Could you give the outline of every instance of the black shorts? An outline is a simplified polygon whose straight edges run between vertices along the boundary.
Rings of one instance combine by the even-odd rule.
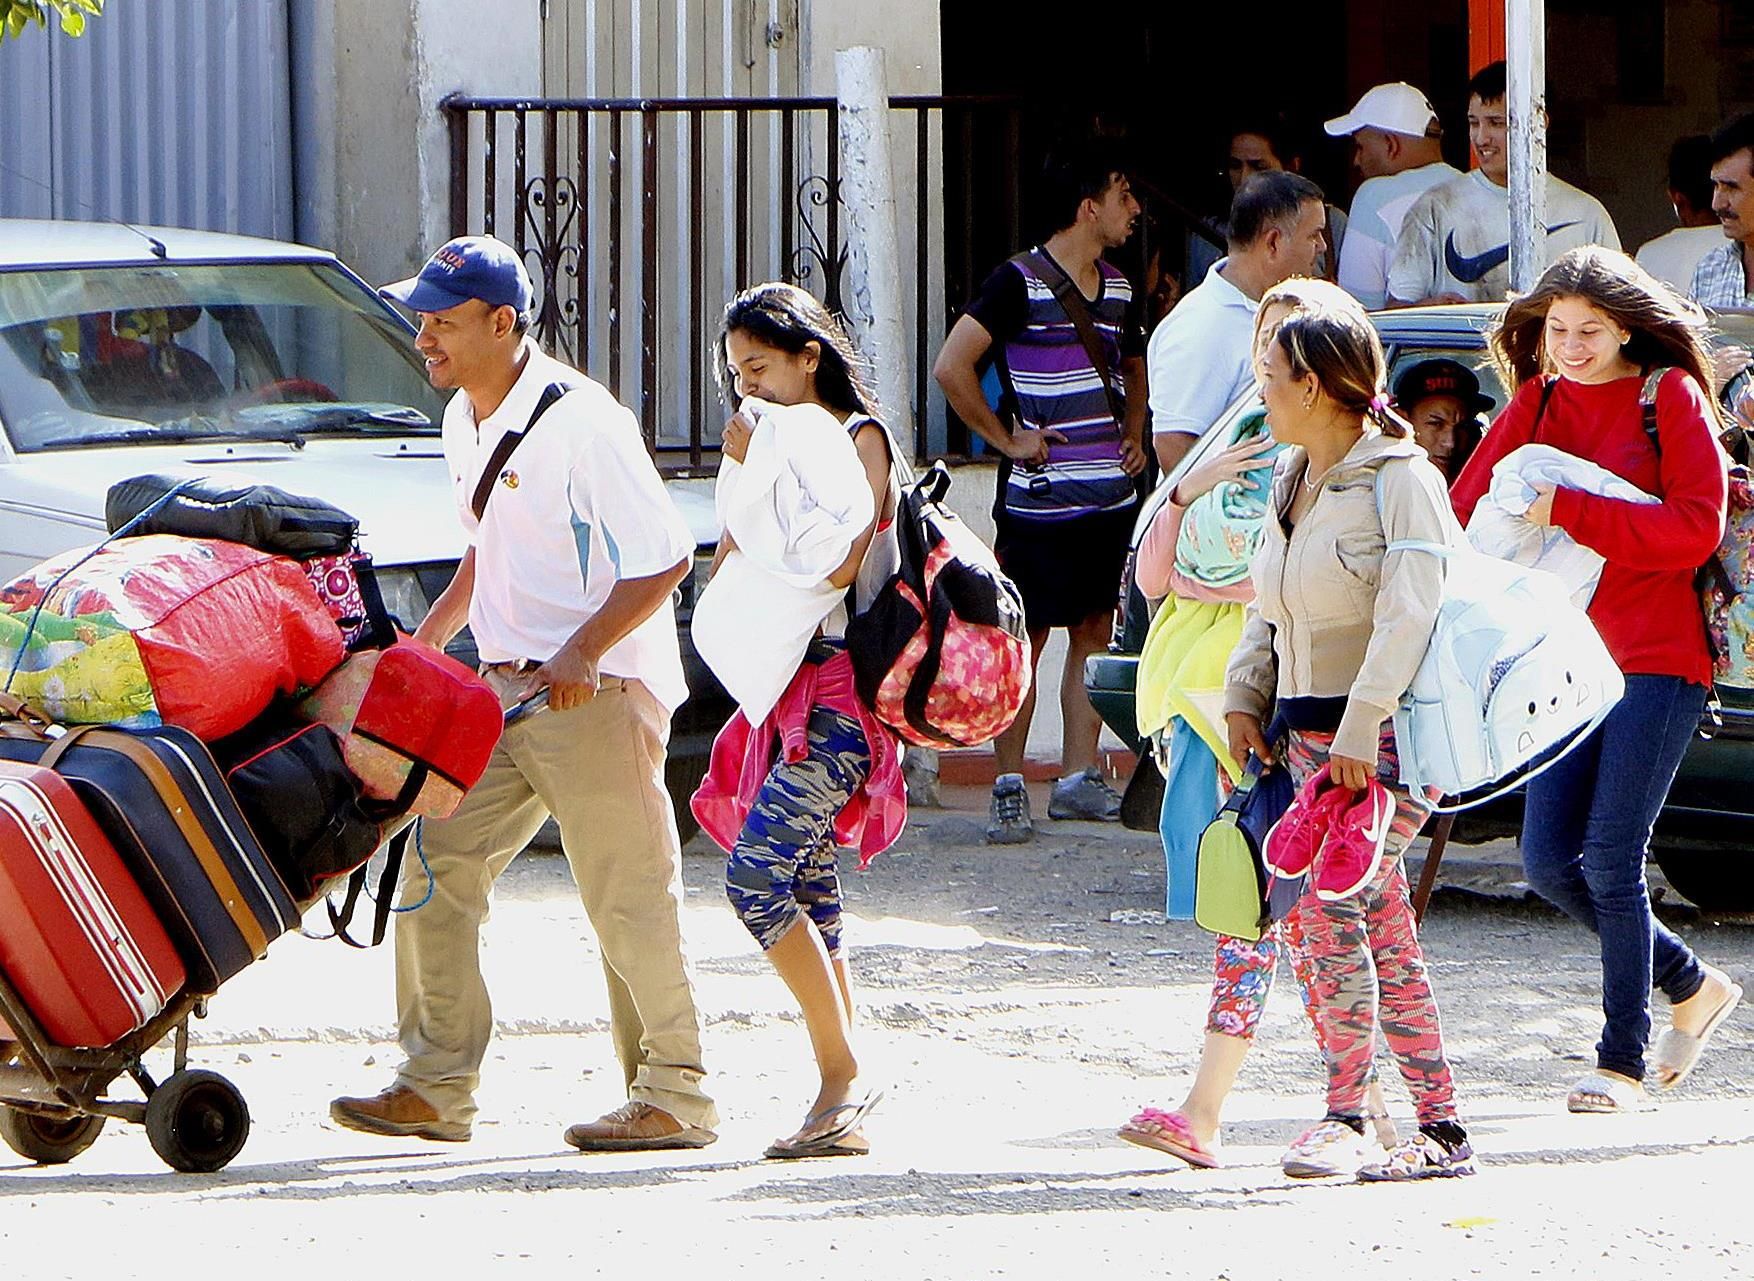
[[[1138,507],[1135,503],[1123,511],[1098,513],[1057,521],[1020,519],[1002,509],[997,515],[995,553],[1002,569],[1017,585],[1023,598],[1027,626],[1034,631],[1078,625],[1094,616],[1111,613],[1116,607]]]

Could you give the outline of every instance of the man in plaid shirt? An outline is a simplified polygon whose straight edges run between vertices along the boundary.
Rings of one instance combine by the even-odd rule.
[[[1754,308],[1754,112],[1733,119],[1711,135],[1712,208],[1722,226],[1728,242],[1708,252],[1696,267],[1689,293],[1696,302],[1711,308]]]

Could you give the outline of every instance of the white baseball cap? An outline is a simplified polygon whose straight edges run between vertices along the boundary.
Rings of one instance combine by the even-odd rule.
[[[1334,137],[1348,136],[1368,127],[1414,137],[1424,137],[1436,118],[1436,113],[1424,93],[1403,81],[1374,86],[1365,93],[1349,113],[1325,122],[1325,132]]]

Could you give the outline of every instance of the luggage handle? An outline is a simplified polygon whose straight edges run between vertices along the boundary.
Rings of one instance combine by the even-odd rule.
[[[15,720],[43,741],[53,741],[66,735],[68,730],[22,698],[5,690],[0,690],[0,717]]]

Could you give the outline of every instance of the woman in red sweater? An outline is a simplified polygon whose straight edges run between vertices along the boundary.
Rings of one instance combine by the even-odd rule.
[[[1514,395],[1452,489],[1457,514],[1465,523],[1490,483],[1492,465],[1518,447],[1536,441],[1600,464],[1661,501],[1646,505],[1544,486],[1527,519],[1560,529],[1607,560],[1588,613],[1626,677],[1626,694],[1590,740],[1528,786],[1521,849],[1527,880],[1540,894],[1600,936],[1605,1028],[1597,1047],[1597,1071],[1574,1084],[1567,1101],[1572,1112],[1613,1112],[1643,1102],[1652,984],[1669,997],[1672,1023],[1655,1045],[1649,1066],[1653,1085],[1672,1089],[1689,1073],[1705,1041],[1739,1001],[1742,990],[1653,917],[1644,872],[1649,836],[1706,703],[1712,666],[1694,573],[1714,554],[1725,524],[1727,478],[1700,316],[1622,253],[1588,246],[1561,255],[1529,293],[1510,304],[1490,342]],[[1655,440],[1646,433],[1639,396],[1648,372],[1670,366],[1657,385]]]

